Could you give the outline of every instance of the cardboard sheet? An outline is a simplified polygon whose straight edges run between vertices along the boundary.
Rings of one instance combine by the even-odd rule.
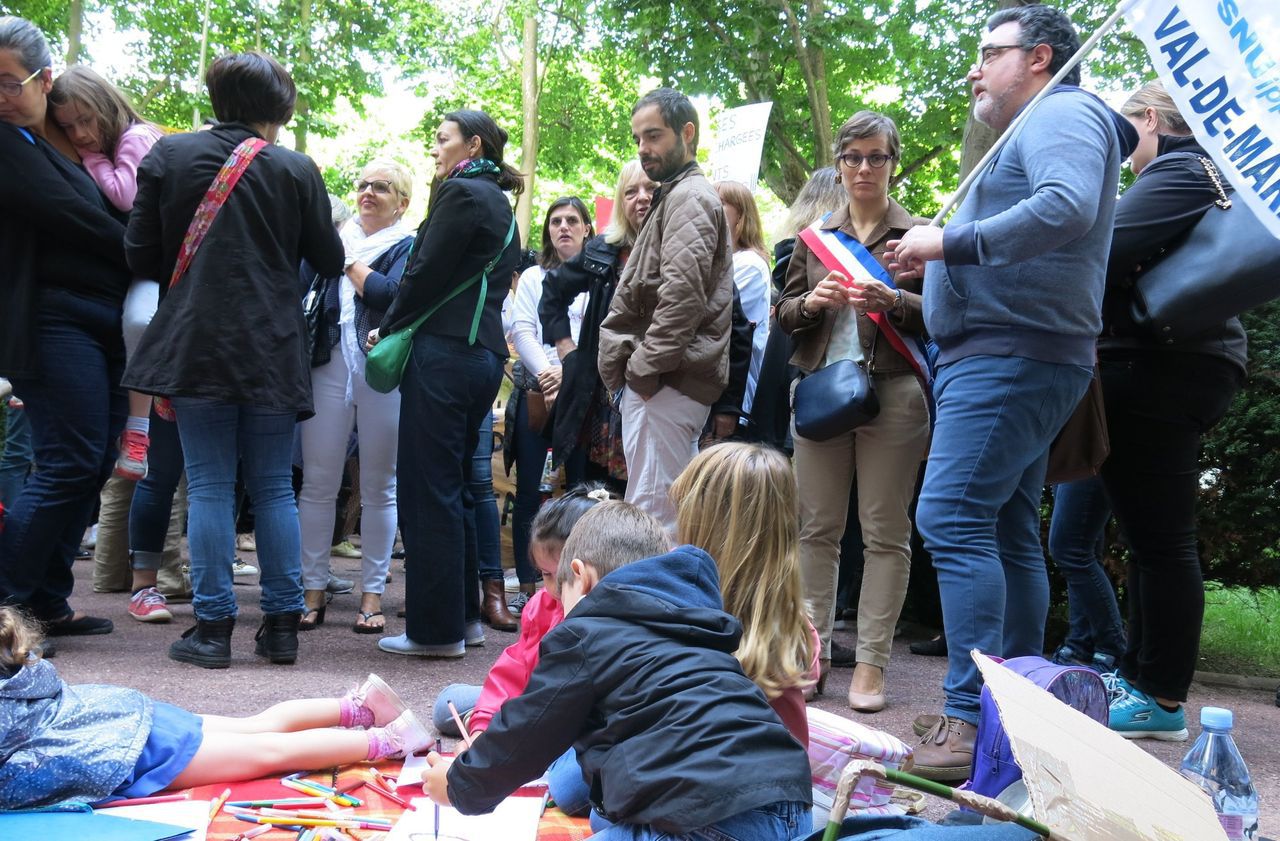
[[[1053,828],[1055,837],[1068,841],[1227,841],[1208,797],[1200,789],[1150,754],[975,650],[972,654],[996,703],[1014,754],[1023,770],[1036,819]]]

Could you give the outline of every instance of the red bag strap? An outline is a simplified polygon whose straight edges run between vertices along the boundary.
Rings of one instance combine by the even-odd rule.
[[[186,271],[210,227],[230,193],[253,159],[268,143],[261,138],[251,137],[241,142],[233,151],[221,168],[196,210],[185,236],[169,284],[170,288],[176,285]]]

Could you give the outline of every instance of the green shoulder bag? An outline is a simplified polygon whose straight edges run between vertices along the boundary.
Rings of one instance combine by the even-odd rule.
[[[504,242],[497,255],[485,265],[484,269],[464,282],[427,310],[410,324],[384,337],[369,351],[366,362],[365,378],[370,387],[381,393],[389,393],[400,386],[412,347],[413,336],[426,320],[445,304],[479,282],[480,290],[468,339],[468,344],[474,344],[487,294],[488,276],[505,252],[516,231],[516,222],[514,214]]]

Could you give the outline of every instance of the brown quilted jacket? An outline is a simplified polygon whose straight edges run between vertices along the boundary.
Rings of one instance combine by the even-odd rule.
[[[653,396],[662,386],[671,386],[691,398],[709,406],[717,400],[728,382],[728,351],[733,290],[732,246],[720,198],[696,164],[692,164],[661,186],[660,199],[647,216],[614,295],[609,313],[601,326],[598,366],[603,382],[613,392],[625,385],[643,397]]]

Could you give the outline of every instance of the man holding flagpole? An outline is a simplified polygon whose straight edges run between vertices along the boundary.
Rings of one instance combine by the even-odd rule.
[[[1120,164],[1136,140],[1132,127],[1094,96],[1079,89],[1079,70],[1074,70],[1032,110],[977,178],[946,229],[920,225],[889,245],[895,267],[924,271],[925,325],[939,349],[935,383],[936,425],[916,520],[937,571],[950,658],[943,715],[917,718],[918,729],[928,728],[915,752],[915,772],[934,779],[963,780],[970,774],[979,708],[980,678],[970,650],[1006,657],[1041,654],[1050,591],[1039,533],[1039,506],[1050,444],[1083,395],[1092,376]],[[1065,13],[1036,4],[1003,10],[992,16],[969,75],[978,120],[1002,133],[1079,49],[1079,37]]]

